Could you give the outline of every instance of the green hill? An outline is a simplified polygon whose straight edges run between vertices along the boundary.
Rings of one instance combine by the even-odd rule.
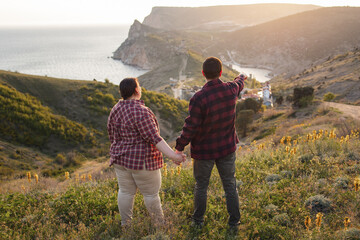
[[[0,152],[1,176],[10,175],[15,172],[22,172],[33,167],[43,168],[44,173],[48,175],[64,172],[66,168],[79,167],[83,161],[99,158],[107,155],[109,146],[106,128],[107,119],[109,112],[120,96],[118,88],[115,84],[92,81],[79,81],[36,76],[0,71],[0,102],[2,107],[0,111],[0,129],[1,135],[0,140],[4,146]],[[183,125],[183,120],[187,115],[187,102],[174,99],[164,94],[143,90],[142,98],[146,105],[154,111],[160,123],[161,134],[165,139],[170,140],[177,136]],[[27,156],[46,154],[43,159],[38,159],[38,163]],[[7,149],[10,145],[16,149],[12,150]],[[44,161],[50,164],[39,164]],[[21,154],[25,151],[29,154]]]

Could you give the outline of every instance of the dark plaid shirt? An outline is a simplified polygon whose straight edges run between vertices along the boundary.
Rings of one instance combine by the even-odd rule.
[[[219,79],[213,80],[206,83],[201,90],[192,97],[189,104],[189,115],[186,119],[183,128],[181,136],[176,141],[176,150],[183,151],[185,146],[191,142],[191,157],[198,160],[208,160],[221,158],[236,151],[236,145],[239,141],[235,131],[235,107],[238,96],[244,86],[244,81],[247,77],[242,75],[231,82],[223,82]]]
[[[156,118],[152,111],[144,105],[144,102],[140,100],[120,100],[113,108],[108,118],[108,122],[107,126],[109,137],[111,143],[110,152],[110,165],[114,164],[114,163],[133,170],[142,170],[145,164],[146,170],[157,170],[163,166],[163,160],[162,153],[154,146],[162,140],[160,136],[159,126]]]

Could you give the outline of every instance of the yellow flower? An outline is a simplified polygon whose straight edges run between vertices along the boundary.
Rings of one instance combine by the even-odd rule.
[[[285,149],[287,154],[288,152],[289,154],[290,149],[289,145],[288,147],[287,145]]]
[[[31,182],[31,173],[29,172],[27,172],[27,177],[29,182]]]
[[[90,174],[88,174],[88,180],[91,181],[92,181],[92,175]]]
[[[84,174],[83,173],[81,177],[82,181],[86,181],[86,175]]]
[[[283,136],[280,141],[281,144],[284,144],[286,138],[287,137]]]
[[[78,172],[75,176],[75,179],[78,184],[80,178]]]
[[[69,178],[69,172],[65,172],[65,179],[68,180]]]
[[[359,191],[360,179],[360,178],[355,178],[354,183],[355,190],[356,192]]]
[[[320,230],[320,229],[322,221],[323,214],[320,212],[316,214],[316,224],[318,228],[319,232]]]
[[[287,136],[286,141],[288,144],[291,144],[291,136]]]
[[[171,168],[171,173],[170,171],[171,174],[169,175],[173,176],[174,174],[175,173],[173,168]]]
[[[238,151],[241,151],[242,147],[240,146],[239,145]]]
[[[35,174],[34,175],[36,182],[37,185],[38,183],[38,179],[39,181],[38,177],[38,176],[39,175]]]
[[[23,189],[24,195],[26,193],[26,189],[25,189],[24,185],[21,185],[22,191]]]
[[[348,227],[351,221],[350,222],[350,218],[346,217],[345,216],[344,223],[345,229],[346,231]]]
[[[305,222],[305,228],[306,226],[307,231],[309,231],[311,224],[311,220],[310,216],[306,216],[305,219],[304,224]]]
[[[181,164],[176,168],[177,170],[177,175],[180,175],[181,171]]]

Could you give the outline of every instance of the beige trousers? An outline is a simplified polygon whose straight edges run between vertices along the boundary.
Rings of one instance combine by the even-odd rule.
[[[145,205],[154,223],[162,223],[164,218],[159,195],[159,191],[161,186],[161,174],[160,169],[153,171],[144,170],[136,170],[128,169],[114,163],[114,167],[116,174],[119,186],[118,199],[118,205],[121,218],[121,224],[125,225],[129,224],[132,218],[133,213],[133,209],[134,199],[136,192],[137,188],[139,189],[144,198]]]

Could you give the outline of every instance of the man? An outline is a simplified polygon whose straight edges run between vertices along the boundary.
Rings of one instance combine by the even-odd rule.
[[[235,170],[236,148],[236,144],[239,142],[235,131],[235,107],[237,99],[244,85],[244,80],[248,77],[243,74],[236,77],[234,81],[225,83],[219,79],[222,73],[222,63],[218,58],[210,57],[204,61],[202,72],[207,82],[190,100],[189,107],[189,115],[186,119],[183,127],[181,136],[176,140],[176,150],[181,152],[187,144],[191,143],[191,157],[194,159],[193,172],[196,183],[195,185],[194,202],[193,225],[200,227],[203,225],[207,199],[207,190],[212,169],[215,163],[220,175],[225,193],[226,199],[227,209],[230,216],[228,223],[231,227],[239,226],[240,220],[239,201],[236,186]]]

